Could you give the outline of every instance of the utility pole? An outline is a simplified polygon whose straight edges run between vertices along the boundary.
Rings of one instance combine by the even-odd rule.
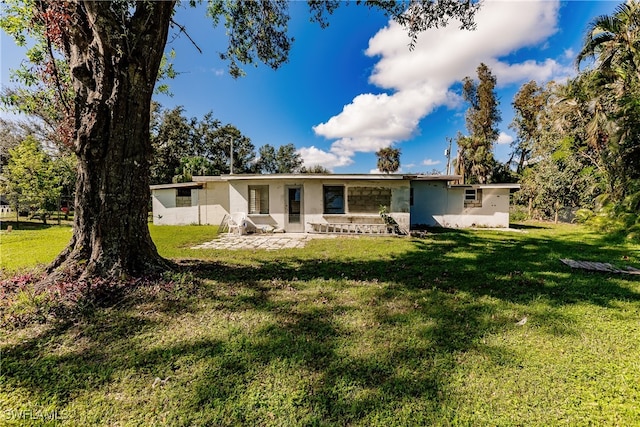
[[[230,174],[233,174],[233,164],[234,160],[233,153],[233,137],[230,137]]]
[[[452,139],[453,138],[447,137],[446,138],[449,144],[447,149],[445,149],[445,155],[447,158],[446,175],[449,175],[450,173],[450,167],[451,151],[452,143]]]

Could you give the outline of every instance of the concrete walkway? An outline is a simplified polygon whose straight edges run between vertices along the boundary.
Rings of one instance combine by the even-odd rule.
[[[245,249],[254,250],[258,249],[267,250],[292,249],[299,248],[303,248],[308,240],[319,237],[320,236],[301,233],[288,233],[284,234],[256,235],[247,235],[223,234],[218,239],[192,247],[191,249],[221,249],[230,250]]]

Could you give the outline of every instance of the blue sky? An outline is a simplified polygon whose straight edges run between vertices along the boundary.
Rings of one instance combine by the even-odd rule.
[[[460,97],[460,80],[466,76],[474,76],[479,62],[485,62],[496,75],[502,116],[500,144],[495,147],[496,156],[501,160],[508,158],[513,132],[508,128],[513,116],[511,104],[514,95],[522,84],[533,79],[542,84],[552,79],[561,80],[575,74],[573,62],[583,40],[587,24],[597,15],[611,13],[620,2],[611,1],[520,1],[486,1],[477,18],[477,31],[460,31],[454,21],[445,29],[430,30],[420,35],[416,48],[409,52],[407,33],[379,13],[353,4],[346,4],[337,10],[325,30],[310,22],[306,2],[291,2],[290,34],[295,38],[289,62],[275,71],[263,65],[246,67],[247,76],[236,80],[227,73],[227,64],[219,59],[218,52],[225,50],[224,28],[214,28],[202,8],[180,7],[175,17],[204,52],[199,53],[186,37],[171,38],[168,47],[176,50],[174,66],[181,74],[169,83],[173,96],[156,96],[164,107],[184,106],[187,116],[201,117],[210,110],[221,122],[233,124],[249,137],[257,148],[265,144],[277,146],[293,142],[308,165],[320,164],[338,173],[368,173],[376,170],[376,149],[390,145],[401,149],[401,172],[445,172],[447,137],[455,138],[458,131],[465,133],[464,118],[466,106]],[[23,53],[2,33],[0,78],[3,85],[9,84],[9,70],[19,63]]]

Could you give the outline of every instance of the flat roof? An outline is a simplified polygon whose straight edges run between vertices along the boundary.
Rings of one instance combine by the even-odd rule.
[[[248,180],[298,179],[323,180],[424,180],[447,181],[459,180],[462,176],[454,175],[431,175],[409,174],[302,174],[299,173],[295,174],[229,174],[218,176],[194,176],[193,180],[198,182],[221,181]]]
[[[462,175],[423,175],[417,174],[419,175],[407,175],[408,179],[416,181],[457,181],[462,179]]]
[[[451,187],[462,188],[483,188],[490,189],[494,188],[497,189],[502,188],[515,189],[519,189],[521,188],[520,184],[512,183],[496,183],[492,184],[452,184]]]
[[[194,176],[192,182],[151,185],[151,190],[161,189],[182,188],[202,188],[206,182],[252,180],[299,180],[303,179],[314,180],[357,180],[408,181],[456,181],[462,178],[458,175],[431,175],[409,174],[232,174],[217,176]],[[510,183],[496,183],[492,184],[451,184],[450,187],[457,188],[477,188],[494,189],[507,188],[513,190],[517,190],[521,188],[520,184]]]
[[[202,188],[204,184],[200,182],[186,182],[184,183],[178,183],[164,184],[150,185],[150,189],[152,190],[161,189],[184,188]]]

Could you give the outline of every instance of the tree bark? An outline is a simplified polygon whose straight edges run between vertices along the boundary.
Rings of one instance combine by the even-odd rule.
[[[73,7],[74,24],[68,31],[65,48],[70,67],[75,95],[75,136],[74,147],[78,160],[78,178],[76,186],[74,229],[70,244],[49,267],[49,277],[55,279],[61,275],[66,278],[85,279],[96,277],[122,279],[132,276],[138,277],[168,268],[169,263],[160,256],[150,236],[147,221],[150,196],[149,177],[152,149],[149,136],[149,127],[151,99],[166,41],[174,2],[138,2],[128,16],[115,12],[112,2],[77,1]]]

